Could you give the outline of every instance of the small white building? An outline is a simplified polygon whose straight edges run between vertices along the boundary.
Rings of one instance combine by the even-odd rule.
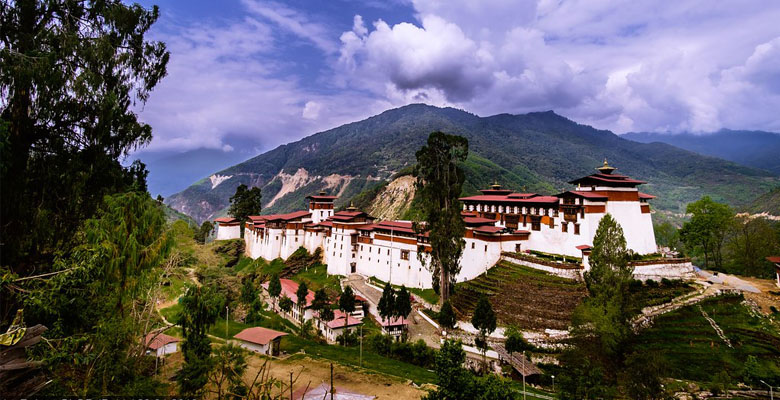
[[[408,319],[401,317],[394,317],[389,319],[382,318],[380,322],[381,327],[383,333],[395,337],[397,341],[406,331],[408,327]]]
[[[235,218],[228,217],[215,218],[216,230],[216,240],[225,240],[236,239],[240,238],[240,231],[241,221]]]
[[[775,282],[778,287],[780,287],[780,256],[774,256],[770,257],[765,258],[772,263],[774,264],[776,277]]]
[[[280,347],[281,337],[287,335],[287,333],[277,331],[261,327],[251,327],[243,330],[234,336],[238,345],[248,350],[258,353],[270,356],[278,356],[280,352]]]
[[[346,315],[340,310],[334,310],[334,319],[326,323],[318,318],[316,318],[318,327],[323,336],[330,342],[335,342],[338,337],[342,335],[346,331],[348,331],[362,325],[362,318],[355,318],[352,314]]]
[[[280,279],[281,289],[280,297],[276,300],[276,306],[278,309],[278,302],[285,296],[292,300],[293,306],[290,312],[282,312],[279,314],[296,324],[300,323],[301,312],[302,313],[304,322],[313,318],[314,311],[311,309],[311,305],[314,299],[314,292],[309,289],[306,298],[306,304],[298,305],[297,292],[299,287],[298,283],[289,279],[282,278]],[[269,306],[273,307],[273,302],[268,291],[269,282],[264,282],[261,286],[264,290],[264,294]]]
[[[178,351],[178,342],[181,340],[158,331],[156,332],[151,332],[145,336],[144,343],[147,350],[147,354],[154,352],[157,357],[162,357],[168,354],[174,353]]]

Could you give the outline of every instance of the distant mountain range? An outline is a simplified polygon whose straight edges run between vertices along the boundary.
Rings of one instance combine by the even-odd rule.
[[[773,173],[694,153],[663,143],[637,143],[609,132],[578,124],[551,111],[518,115],[502,114],[483,118],[461,110],[416,104],[386,111],[373,117],[312,135],[296,142],[284,145],[204,178],[165,200],[172,207],[195,218],[198,222],[224,214],[229,198],[240,183],[262,187],[264,212],[277,212],[303,208],[305,196],[323,190],[340,196],[336,206],[342,205],[358,194],[377,192],[374,188],[387,182],[390,177],[414,164],[416,151],[424,144],[430,132],[438,130],[463,136],[469,139],[470,155],[465,165],[467,180],[463,191],[466,196],[496,181],[511,189],[553,193],[572,188],[567,181],[589,174],[607,158],[620,172],[648,182],[641,190],[659,196],[653,202],[657,209],[679,212],[690,202],[705,194],[734,205],[745,205],[779,184],[778,176]]]
[[[780,175],[780,134],[762,131],[752,131],[728,130],[724,129],[714,133],[696,134],[686,133],[674,134],[641,132],[625,134],[621,137],[643,143],[659,142],[665,143],[701,154],[717,157],[744,165],[764,169]]]

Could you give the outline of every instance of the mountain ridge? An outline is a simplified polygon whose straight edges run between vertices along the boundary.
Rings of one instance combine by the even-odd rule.
[[[323,190],[341,195],[336,205],[342,205],[356,195],[385,182],[395,173],[414,164],[416,151],[424,144],[430,132],[438,130],[469,138],[470,155],[464,166],[467,178],[463,194],[473,194],[496,180],[510,189],[551,193],[570,188],[567,181],[588,174],[606,158],[624,173],[649,182],[644,190],[660,196],[655,203],[658,208],[678,212],[689,202],[706,193],[732,204],[746,204],[778,183],[777,177],[772,173],[697,154],[662,143],[641,144],[618,136],[611,132],[576,123],[551,111],[515,115],[501,114],[485,117],[453,108],[442,108],[421,104],[413,104],[385,111],[377,115],[311,135],[295,142],[289,143],[213,174],[221,176],[221,182],[214,187],[208,179],[200,180],[183,191],[169,197],[165,202],[200,221],[220,215],[227,208],[229,198],[240,183],[262,187],[264,212],[281,212],[304,207],[304,196]],[[306,179],[290,180],[296,174],[303,175]],[[283,189],[287,192],[284,196],[277,196]],[[272,207],[265,206],[275,197]]]

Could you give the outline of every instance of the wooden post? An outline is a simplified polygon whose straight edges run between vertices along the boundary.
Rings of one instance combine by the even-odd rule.
[[[290,374],[290,400],[293,400],[293,371],[291,371]]]
[[[332,400],[334,399],[334,395],[333,376],[333,363],[330,364],[331,370],[331,380],[330,395],[330,399]]]

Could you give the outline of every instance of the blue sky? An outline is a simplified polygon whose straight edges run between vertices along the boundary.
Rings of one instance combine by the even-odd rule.
[[[245,158],[316,132],[373,115],[387,109],[414,102],[456,107],[482,115],[553,110],[578,122],[621,133],[631,131],[707,132],[723,128],[780,131],[780,3],[773,1],[637,0],[625,1],[583,0],[510,1],[506,0],[390,1],[307,0],[284,2],[252,0],[187,1],[140,2],[147,7],[158,3],[162,14],[150,37],[167,42],[171,55],[168,74],[139,113],[154,128],[154,139],[146,152],[188,151],[201,148],[221,150],[232,158]]]

